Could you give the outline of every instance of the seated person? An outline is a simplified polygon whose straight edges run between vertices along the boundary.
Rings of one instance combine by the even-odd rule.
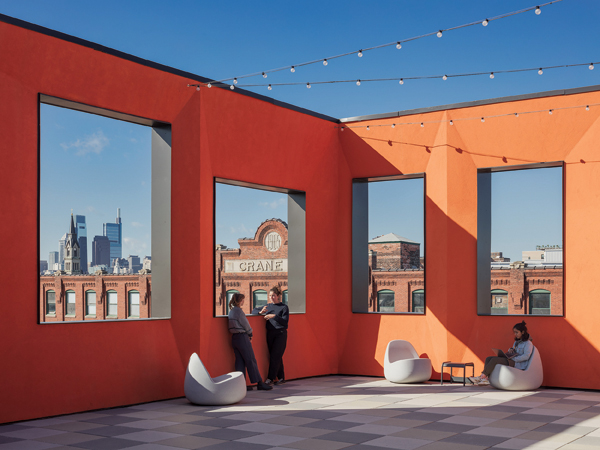
[[[506,353],[507,357],[493,356],[487,357],[485,363],[484,368],[480,376],[476,377],[469,377],[469,380],[476,385],[489,385],[489,377],[496,365],[501,364],[517,368],[522,370],[527,367],[527,362],[531,356],[533,350],[533,346],[524,320],[513,327],[513,332],[515,337],[515,341],[513,345]]]

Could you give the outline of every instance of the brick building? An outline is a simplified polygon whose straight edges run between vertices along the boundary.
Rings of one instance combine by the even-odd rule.
[[[280,219],[269,219],[262,223],[258,228],[253,238],[246,238],[238,239],[239,249],[230,249],[220,245],[216,245],[215,256],[215,315],[228,315],[228,302],[232,294],[238,292],[244,294],[246,299],[243,309],[246,314],[250,313],[252,308],[266,303],[267,295],[270,288],[275,285],[279,285],[283,293],[283,301],[287,304],[288,264],[288,225]]]
[[[149,318],[151,307],[151,274],[121,275],[65,275],[40,276],[39,315],[39,322],[79,321],[115,319],[128,319]]]

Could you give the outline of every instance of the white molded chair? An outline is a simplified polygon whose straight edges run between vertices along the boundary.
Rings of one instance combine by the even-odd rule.
[[[190,358],[186,373],[184,385],[184,390],[186,398],[192,403],[200,405],[226,405],[236,403],[242,400],[246,395],[246,384],[245,375],[241,372],[232,372],[212,379],[197,354],[193,353]]]
[[[384,374],[386,379],[395,383],[412,383],[423,382],[429,380],[431,376],[432,368],[430,359],[426,358],[420,358],[416,351],[410,342],[403,340],[394,340],[390,341],[386,349],[384,365]]]
[[[543,368],[541,358],[537,348],[534,347],[532,354],[525,369],[517,369],[513,367],[501,365],[496,366],[489,377],[490,384],[497,389],[521,391],[522,390],[534,390],[539,388],[543,381]]]

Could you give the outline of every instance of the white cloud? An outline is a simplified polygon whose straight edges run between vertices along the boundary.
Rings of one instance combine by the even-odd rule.
[[[123,256],[126,257],[125,255],[136,255],[142,257],[147,255],[148,244],[146,242],[139,239],[127,237],[123,237],[123,241],[124,247]]]
[[[66,150],[73,148],[77,156],[83,156],[90,153],[100,154],[105,147],[109,145],[109,140],[100,129],[98,132],[86,136],[82,139],[78,139],[75,141],[68,144],[64,143],[59,144]]]
[[[141,223],[137,222],[133,221],[135,222],[131,222],[131,226],[137,228],[143,227],[145,226]]]
[[[259,206],[266,207],[272,209],[276,209],[281,206],[285,204],[285,198],[280,198],[280,199],[270,202],[259,202]]]

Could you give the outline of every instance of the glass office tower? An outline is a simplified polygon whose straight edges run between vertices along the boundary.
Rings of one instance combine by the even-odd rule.
[[[87,273],[88,264],[87,251],[87,234],[86,227],[85,216],[81,215],[75,215],[75,224],[77,231],[78,241],[80,249],[80,267],[82,273]]]
[[[111,267],[115,259],[122,257],[122,225],[120,215],[120,208],[117,209],[117,217],[115,223],[103,223],[103,235],[109,238],[110,244],[110,262]]]

